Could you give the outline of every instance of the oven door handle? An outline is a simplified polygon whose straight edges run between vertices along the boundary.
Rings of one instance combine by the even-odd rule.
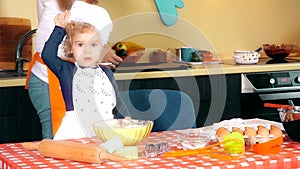
[[[263,94],[259,94],[259,96],[263,101],[268,100],[274,100],[289,99],[293,99],[300,98],[300,92],[286,92],[282,93],[271,93]]]
[[[274,88],[270,88],[260,89],[254,88],[253,91],[257,93],[266,92],[276,92],[285,91],[289,91],[300,90],[300,86],[295,86],[291,87],[284,87]]]

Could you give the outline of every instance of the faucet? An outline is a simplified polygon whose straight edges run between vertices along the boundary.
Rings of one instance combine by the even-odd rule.
[[[15,70],[19,76],[24,75],[23,66],[24,68],[24,63],[26,62],[30,62],[30,59],[25,58],[24,59],[21,55],[23,48],[26,42],[29,38],[30,37],[35,33],[36,33],[36,29],[34,29],[30,31],[25,34],[20,40],[17,46],[16,50],[15,69]]]

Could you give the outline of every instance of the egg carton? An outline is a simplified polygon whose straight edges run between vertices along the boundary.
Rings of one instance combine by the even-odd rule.
[[[229,131],[229,133],[233,132],[236,129],[240,130],[243,134],[243,136],[245,140],[246,145],[251,145],[253,144],[265,142],[271,139],[277,137],[273,134],[266,133],[263,135],[257,134],[257,133],[259,126],[261,126],[267,129],[269,133],[271,126],[274,126],[280,129],[281,130],[283,130],[283,127],[281,123],[279,123],[271,121],[259,119],[251,119],[247,120],[239,119],[232,119],[230,120],[226,120],[219,123],[219,126],[216,131],[220,128],[223,127]],[[251,128],[255,130],[256,134],[254,137],[249,137],[246,135],[244,133],[247,127]],[[216,134],[216,138],[218,141],[222,141],[223,139],[219,137]]]

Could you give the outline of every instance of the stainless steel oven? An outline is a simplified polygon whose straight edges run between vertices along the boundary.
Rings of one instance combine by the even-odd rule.
[[[300,105],[300,71],[279,71],[277,72],[272,72],[252,73],[242,74],[241,85],[241,108],[242,118],[260,118],[270,120],[280,121],[279,115],[277,109],[267,108],[264,107],[264,103],[288,104],[288,100],[292,100],[295,105]]]

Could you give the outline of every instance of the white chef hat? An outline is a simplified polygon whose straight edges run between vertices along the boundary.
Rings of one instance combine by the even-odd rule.
[[[111,32],[113,27],[111,18],[107,11],[103,8],[99,6],[86,3],[82,1],[74,1],[74,3],[70,11],[71,13],[70,20],[89,23],[93,25],[97,28],[100,33],[102,40],[103,44],[106,44],[108,41],[110,33]]]

